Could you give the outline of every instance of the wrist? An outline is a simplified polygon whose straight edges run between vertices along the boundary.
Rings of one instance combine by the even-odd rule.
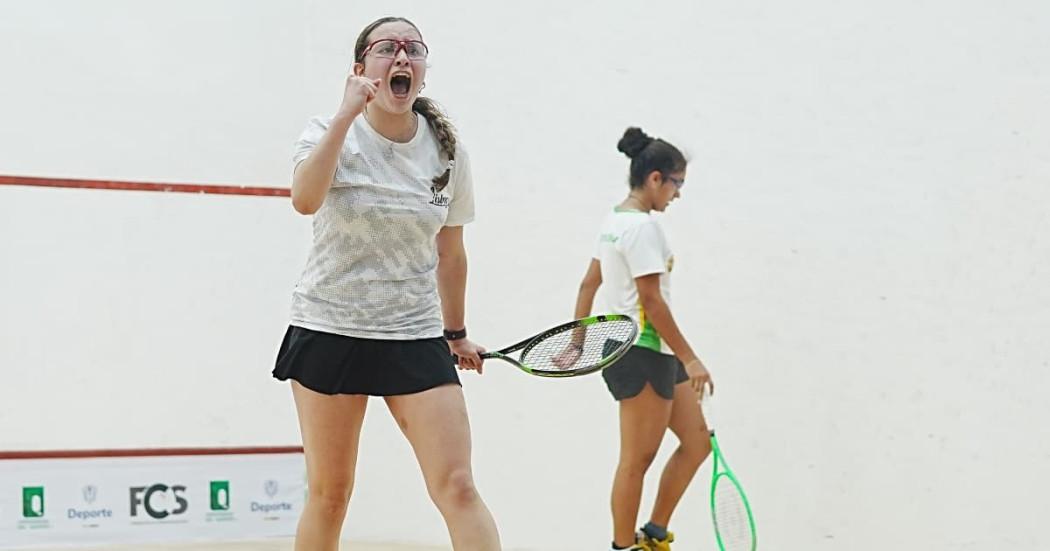
[[[467,336],[467,332],[465,327],[457,330],[444,329],[443,334],[444,338],[448,341],[455,341],[465,339]]]
[[[362,111],[358,109],[342,107],[332,119],[332,124],[344,124],[348,126],[360,115]]]

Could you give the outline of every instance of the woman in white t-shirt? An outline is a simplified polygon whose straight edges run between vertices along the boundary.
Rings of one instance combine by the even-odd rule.
[[[381,396],[414,450],[431,497],[446,521],[454,549],[488,551],[501,548],[496,525],[474,486],[470,459],[471,443],[467,414],[453,356],[458,356],[460,368],[482,371],[481,348],[466,338],[464,300],[467,268],[462,226],[474,218],[470,162],[449,121],[431,100],[418,96],[425,83],[428,50],[417,27],[404,18],[388,17],[373,22],[357,37],[353,73],[347,80],[342,104],[334,116],[313,118],[297,143],[291,201],[298,212],[313,216],[313,243],[304,272],[293,293],[291,322],[281,345],[273,375],[291,383],[305,450],[309,494],[297,531],[295,550],[335,550],[353,486],[360,431],[369,396]],[[389,529],[394,537],[402,520],[392,520]]]
[[[711,377],[678,328],[670,311],[670,275],[675,261],[665,234],[651,211],[663,212],[680,194],[684,184],[687,161],[681,152],[668,142],[647,136],[640,128],[627,128],[617,147],[631,159],[628,196],[608,213],[602,225],[595,255],[580,286],[575,313],[577,318],[588,316],[600,286],[608,312],[634,316],[640,326],[639,338],[624,357],[602,372],[612,396],[620,403],[620,456],[612,490],[614,535],[612,549],[668,551],[674,535],[666,530],[673,511],[699,466],[711,451],[707,430],[698,403],[698,394],[706,384],[713,390]],[[665,466],[650,520],[635,533],[644,477],[668,428],[679,438],[680,444]]]

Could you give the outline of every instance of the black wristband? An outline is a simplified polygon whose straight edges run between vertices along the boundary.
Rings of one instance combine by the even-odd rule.
[[[458,330],[451,330],[445,329],[443,332],[445,340],[452,341],[459,340],[467,337],[467,332],[465,328]]]

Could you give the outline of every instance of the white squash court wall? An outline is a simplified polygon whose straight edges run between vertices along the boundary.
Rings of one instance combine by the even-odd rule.
[[[636,124],[687,149],[693,158],[684,195],[665,218],[677,252],[674,294],[676,315],[715,375],[723,445],[753,497],[764,550],[1050,550],[1043,523],[1050,509],[1049,340],[1050,4],[1040,1],[597,2],[335,2],[44,0],[0,3],[0,174],[287,186],[292,144],[309,116],[336,108],[353,39],[366,22],[392,12],[415,19],[434,51],[426,91],[449,107],[472,151],[480,218],[467,230],[471,259],[468,322],[477,341],[495,348],[567,317],[603,210],[623,195],[627,162],[614,147],[625,126]],[[295,444],[299,438],[289,391],[268,376],[309,238],[309,220],[294,213],[285,199],[0,187],[0,449]],[[608,492],[617,450],[616,411],[599,377],[568,381],[535,380],[493,363],[482,377],[464,375],[473,428],[477,481],[511,549],[600,549],[609,540]],[[364,540],[447,541],[408,448],[379,400],[368,415],[347,536]],[[708,549],[706,465],[674,522],[684,549]]]

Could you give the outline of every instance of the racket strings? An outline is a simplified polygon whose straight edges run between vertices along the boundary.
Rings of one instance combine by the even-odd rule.
[[[752,551],[754,544],[750,519],[744,498],[739,489],[728,476],[720,476],[715,483],[714,494],[714,518],[717,531],[725,551]]]
[[[531,345],[522,355],[522,363],[535,370],[552,371],[578,371],[590,369],[603,363],[606,359],[619,354],[633,343],[637,330],[634,321],[628,318],[601,321],[585,326],[569,327],[560,332],[546,336]]]

